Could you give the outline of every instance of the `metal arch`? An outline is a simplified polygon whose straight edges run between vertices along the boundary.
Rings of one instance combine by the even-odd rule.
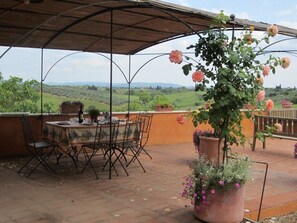
[[[135,77],[143,67],[147,65],[147,64],[160,57],[165,56],[171,54],[169,53],[161,53],[163,54],[158,54],[158,55],[152,58],[147,61],[141,66],[139,68],[134,74],[130,80],[130,83],[132,83],[132,82]],[[190,59],[198,63],[198,61],[188,56],[186,56]],[[189,52],[185,53],[183,51],[183,55],[188,54],[194,54],[192,53],[187,53]],[[153,55],[151,54],[142,54],[143,55]],[[138,55],[142,55],[140,54],[138,54]]]
[[[259,55],[266,54],[268,52],[274,52],[272,51],[266,51],[264,50],[272,46],[281,42],[292,40],[297,40],[297,37],[290,37],[292,38],[287,38],[279,40],[270,44],[265,47],[260,51],[256,54],[256,56]],[[284,50],[283,52],[285,52]]]
[[[103,54],[102,53],[88,52],[78,51],[80,52],[75,52],[68,54],[67,55],[62,57],[53,64],[49,69],[44,77],[43,79],[42,77],[42,82],[44,82],[46,78],[49,74],[52,69],[61,61],[66,58],[75,54],[84,53],[90,53],[95,54],[99,56],[101,56],[107,59],[107,60],[111,60],[110,58]],[[116,62],[112,61],[113,64],[116,65],[116,66],[120,71],[126,80],[128,84],[128,81],[125,74],[121,68]]]

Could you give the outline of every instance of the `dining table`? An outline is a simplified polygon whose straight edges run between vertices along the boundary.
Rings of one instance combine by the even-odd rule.
[[[49,140],[58,144],[58,150],[57,152],[59,156],[69,156],[73,161],[78,172],[78,155],[80,154],[81,146],[86,144],[95,142],[95,138],[97,126],[97,123],[89,122],[85,122],[81,123],[69,121],[50,121],[45,123],[43,130],[43,137]],[[117,143],[122,141],[125,134],[126,120],[117,120],[119,124],[117,132]],[[101,121],[99,124],[104,126],[104,131],[107,132],[105,141],[109,142],[110,140],[108,132],[109,132],[109,126],[110,126],[108,122]],[[60,162],[58,157],[56,162]]]

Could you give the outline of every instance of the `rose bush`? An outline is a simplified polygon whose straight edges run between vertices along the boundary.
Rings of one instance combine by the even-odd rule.
[[[245,183],[250,165],[246,158],[242,159],[237,159],[227,162],[228,152],[233,144],[240,145],[245,145],[245,137],[242,132],[241,122],[245,117],[251,118],[254,112],[250,110],[243,113],[241,109],[247,104],[251,104],[256,108],[265,108],[268,112],[275,106],[271,99],[265,100],[264,78],[272,73],[275,74],[277,65],[286,68],[291,64],[289,58],[281,58],[270,55],[267,60],[262,56],[269,45],[270,38],[278,35],[278,29],[276,25],[269,26],[261,39],[255,37],[253,27],[245,27],[239,37],[230,38],[224,25],[230,19],[221,12],[215,19],[215,25],[201,34],[197,34],[199,38],[196,44],[190,45],[187,49],[193,50],[196,58],[194,65],[191,58],[183,55],[181,51],[177,50],[172,51],[169,56],[170,61],[177,64],[185,63],[182,68],[185,75],[189,75],[192,71],[192,79],[195,84],[195,91],[203,91],[203,100],[210,102],[210,106],[204,107],[199,107],[198,110],[190,111],[188,115],[192,120],[195,127],[199,124],[206,123],[210,124],[214,132],[214,135],[219,138],[218,157],[220,156],[221,141],[223,144],[223,161],[219,166],[208,161],[203,157],[194,161],[191,165],[192,173],[186,178],[184,190],[181,196],[193,199],[191,203],[197,206],[208,203],[207,196],[211,196],[217,189],[226,190],[232,188],[239,188]],[[282,126],[278,123],[273,126],[268,127],[268,131],[282,131]]]
[[[184,56],[182,52],[178,50],[173,50],[169,56],[170,61],[177,64],[186,63],[182,68],[185,75],[189,75],[193,69],[192,79],[195,84],[195,91],[204,91],[203,98],[206,101],[211,102],[209,108],[201,107],[197,111],[192,111],[188,114],[192,119],[194,126],[203,123],[209,123],[214,130],[216,135],[224,142],[224,153],[226,153],[232,144],[245,144],[245,137],[242,133],[241,122],[245,116],[252,117],[252,111],[243,114],[241,110],[246,104],[251,104],[256,108],[264,108],[268,111],[273,110],[274,104],[271,99],[265,100],[264,78],[271,73],[275,74],[277,65],[286,68],[290,65],[290,58],[281,58],[270,55],[266,61],[261,61],[259,57],[265,53],[265,49],[269,46],[269,39],[278,34],[278,29],[276,25],[269,26],[263,37],[259,40],[253,36],[254,31],[254,27],[245,27],[240,36],[232,39],[226,33],[225,25],[229,18],[221,12],[216,19],[216,25],[202,33],[197,43],[188,47],[187,49],[192,49],[199,62],[194,64],[190,62],[191,58]],[[264,56],[260,58],[264,60]]]

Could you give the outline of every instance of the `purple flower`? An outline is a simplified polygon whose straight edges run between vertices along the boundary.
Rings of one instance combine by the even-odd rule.
[[[239,183],[235,183],[235,188],[238,188],[236,189],[240,188],[240,184]]]
[[[207,191],[203,190],[202,189],[201,194],[205,194],[206,192]]]
[[[198,196],[196,192],[195,192],[193,196],[196,197]]]
[[[217,183],[219,183],[219,185],[223,186],[224,185],[224,181],[222,180],[221,180]]]
[[[213,189],[211,189],[210,193],[213,194],[215,194],[215,190]]]

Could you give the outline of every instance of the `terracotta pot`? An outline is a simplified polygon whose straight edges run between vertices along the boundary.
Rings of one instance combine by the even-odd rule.
[[[231,190],[225,191],[216,191],[216,193],[212,195],[208,195],[207,202],[206,204],[202,204],[194,206],[194,215],[199,219],[206,222],[211,223],[239,223],[243,220],[244,214],[244,187],[237,189],[235,188]]]
[[[173,109],[172,105],[163,106],[159,105],[156,105],[155,110],[158,111],[172,111]]]
[[[206,156],[206,159],[218,164],[218,152],[219,138],[207,137],[200,137],[200,142],[199,149],[198,154],[199,152],[199,156],[204,155]],[[221,148],[220,153],[220,158],[219,163],[221,163],[223,158],[223,151]]]

